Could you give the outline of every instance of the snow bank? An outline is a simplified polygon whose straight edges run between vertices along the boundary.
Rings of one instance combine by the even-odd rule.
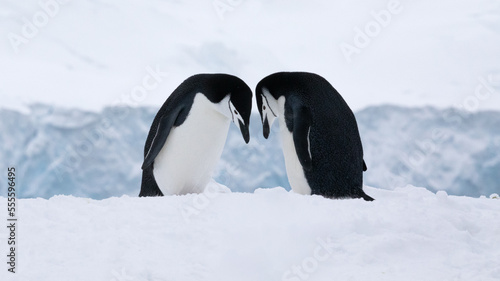
[[[500,212],[500,199],[447,196],[446,192],[431,193],[425,189],[409,186],[390,191],[365,187],[366,192],[377,199],[373,203],[360,200],[331,200],[316,196],[304,196],[285,191],[283,188],[259,189],[252,193],[230,193],[227,189],[212,183],[204,194],[150,198],[123,197],[98,200],[68,196],[56,196],[49,199],[19,199],[18,257],[19,261],[16,275],[8,273],[5,263],[0,272],[0,280],[197,280],[449,280],[497,280],[500,275],[500,224],[497,219]],[[7,228],[1,227],[0,233],[2,244],[1,253],[5,258]],[[1,205],[6,206],[5,198],[0,199]]]

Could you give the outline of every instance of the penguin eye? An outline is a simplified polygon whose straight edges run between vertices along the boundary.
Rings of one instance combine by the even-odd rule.
[[[235,109],[234,111],[235,115],[238,115],[238,113]]]
[[[263,106],[263,110],[266,110],[266,106],[264,104]]]

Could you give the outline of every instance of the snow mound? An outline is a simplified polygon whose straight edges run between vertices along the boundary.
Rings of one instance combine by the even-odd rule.
[[[366,192],[377,199],[373,202],[358,200],[332,200],[317,196],[302,196],[281,188],[258,189],[253,193],[231,193],[224,187],[212,182],[207,188],[206,193],[152,198],[123,197],[98,200],[68,196],[56,196],[49,199],[19,199],[18,266],[16,275],[7,272],[6,268],[0,271],[0,280],[217,280],[466,280],[499,280],[500,226],[498,219],[500,200],[483,197],[477,198],[449,196],[444,190],[435,194],[423,188],[408,186],[390,191],[365,187]],[[0,230],[1,241],[5,241],[7,229],[3,226]],[[5,206],[6,198],[0,198],[1,205]]]

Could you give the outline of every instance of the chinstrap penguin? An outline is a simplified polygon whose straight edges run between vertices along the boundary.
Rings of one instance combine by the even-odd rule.
[[[176,88],[159,110],[152,123],[144,148],[144,161],[142,167],[143,171],[141,189],[139,196],[160,196],[177,194],[198,193],[202,192],[210,180],[213,171],[222,153],[231,121],[239,127],[245,142],[249,143],[249,124],[252,102],[252,92],[245,82],[237,77],[226,74],[198,74],[188,78]]]
[[[367,169],[363,157],[363,149],[354,114],[340,95],[327,80],[317,74],[302,72],[279,72],[266,77],[259,82],[256,88],[256,96],[258,109],[263,123],[263,134],[266,139],[269,135],[271,126],[276,118],[278,118],[287,174],[292,190],[301,194],[317,194],[329,198],[362,198],[368,201],[374,200],[362,190],[363,177],[362,173]]]

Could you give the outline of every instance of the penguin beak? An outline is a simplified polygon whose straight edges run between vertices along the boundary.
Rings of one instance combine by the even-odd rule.
[[[263,136],[267,139],[269,135],[270,131],[269,120],[268,122],[267,116],[266,114],[264,121],[263,122]]]
[[[245,141],[245,143],[249,144],[248,143],[250,139],[249,130],[249,129],[248,125],[243,124],[239,119],[238,121],[240,130]]]

